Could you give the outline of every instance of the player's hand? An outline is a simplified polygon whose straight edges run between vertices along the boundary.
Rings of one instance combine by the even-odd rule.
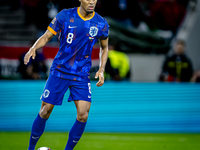
[[[99,78],[99,80],[96,85],[98,87],[102,86],[104,83],[104,71],[99,70],[96,74],[95,77],[96,79]]]
[[[35,50],[36,51],[34,48],[30,48],[28,52],[26,54],[24,58],[24,64],[27,65],[30,59],[31,56],[33,60],[34,59],[35,59],[36,54]]]

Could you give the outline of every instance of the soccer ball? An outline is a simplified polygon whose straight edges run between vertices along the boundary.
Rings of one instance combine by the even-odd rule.
[[[50,148],[46,147],[40,147],[40,148],[36,150],[52,150]]]

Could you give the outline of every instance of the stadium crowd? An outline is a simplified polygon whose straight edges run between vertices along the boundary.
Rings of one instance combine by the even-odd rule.
[[[177,29],[178,29],[182,22],[186,13],[188,2],[191,0],[133,0],[135,1],[127,0],[98,0],[96,11],[102,16],[107,18],[110,25],[110,30],[115,32],[122,31],[118,34],[122,34],[126,37],[124,42],[122,38],[117,40],[116,36],[110,33],[110,44],[119,47],[117,51],[121,51],[125,55],[126,52],[137,53],[152,53],[152,51],[159,54],[162,53],[167,55],[170,49],[170,43],[173,37],[176,36]],[[44,32],[51,21],[58,12],[65,8],[79,7],[79,1],[77,0],[70,1],[56,0],[8,0],[12,10],[23,9],[25,13],[25,27],[33,24],[37,27],[38,33],[38,38]],[[185,75],[187,79],[180,79],[180,75],[176,75],[172,79],[170,72],[166,70],[166,66],[167,60],[164,62],[162,74],[160,76],[159,81],[190,81],[192,78],[192,81],[198,81],[199,72],[195,71],[193,76],[192,61],[188,57],[189,64],[189,70],[181,76]],[[109,57],[107,65],[108,70],[113,70],[109,72],[112,80],[122,80],[119,76],[119,70],[121,69],[115,67],[111,60],[113,58]],[[23,73],[27,73],[29,71],[22,71],[23,66],[20,65],[19,70],[23,78],[46,79],[46,76],[41,77],[37,76],[33,77],[28,76],[24,76]],[[140,41],[127,44],[126,41],[129,41],[130,38],[133,42],[136,39]],[[43,72],[47,72],[46,67],[43,62]],[[125,76],[130,77],[130,68]],[[151,34],[152,32],[161,34],[153,36]],[[125,23],[125,28],[121,28]],[[112,73],[118,73],[117,76]],[[109,73],[107,70],[107,78]],[[176,49],[174,54],[176,56]],[[179,72],[174,70],[175,73]],[[28,67],[30,72],[30,65],[29,67]],[[179,76],[177,80],[176,76]],[[31,69],[34,70],[39,70],[37,69]],[[157,37],[162,37],[160,39]],[[41,64],[40,62],[37,63]]]
[[[129,20],[131,24],[135,27],[139,26],[141,22],[145,22],[150,29],[153,30],[160,29],[165,30],[169,30],[175,33],[177,29],[184,17],[189,0],[133,0],[135,1],[127,0],[98,0],[96,8],[97,12],[104,17],[107,16],[114,18],[121,21]],[[25,11],[26,17],[26,21],[27,25],[30,23],[35,23],[39,29],[46,29],[46,27],[56,14],[63,9],[66,8],[79,7],[79,1],[77,0],[70,1],[56,0],[9,0],[12,9],[17,9],[21,6]],[[41,25],[41,21],[43,22]]]

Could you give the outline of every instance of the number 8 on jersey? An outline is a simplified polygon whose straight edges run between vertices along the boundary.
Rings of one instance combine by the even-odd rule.
[[[67,43],[71,44],[72,43],[74,34],[72,33],[68,33],[67,39]]]

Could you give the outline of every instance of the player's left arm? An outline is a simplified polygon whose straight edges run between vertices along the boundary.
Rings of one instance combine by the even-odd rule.
[[[99,56],[100,62],[99,70],[97,72],[95,76],[95,78],[99,78],[99,80],[96,85],[97,86],[99,87],[103,85],[104,83],[104,73],[107,60],[108,56],[108,38],[104,40],[101,39],[100,42],[100,52]]]

